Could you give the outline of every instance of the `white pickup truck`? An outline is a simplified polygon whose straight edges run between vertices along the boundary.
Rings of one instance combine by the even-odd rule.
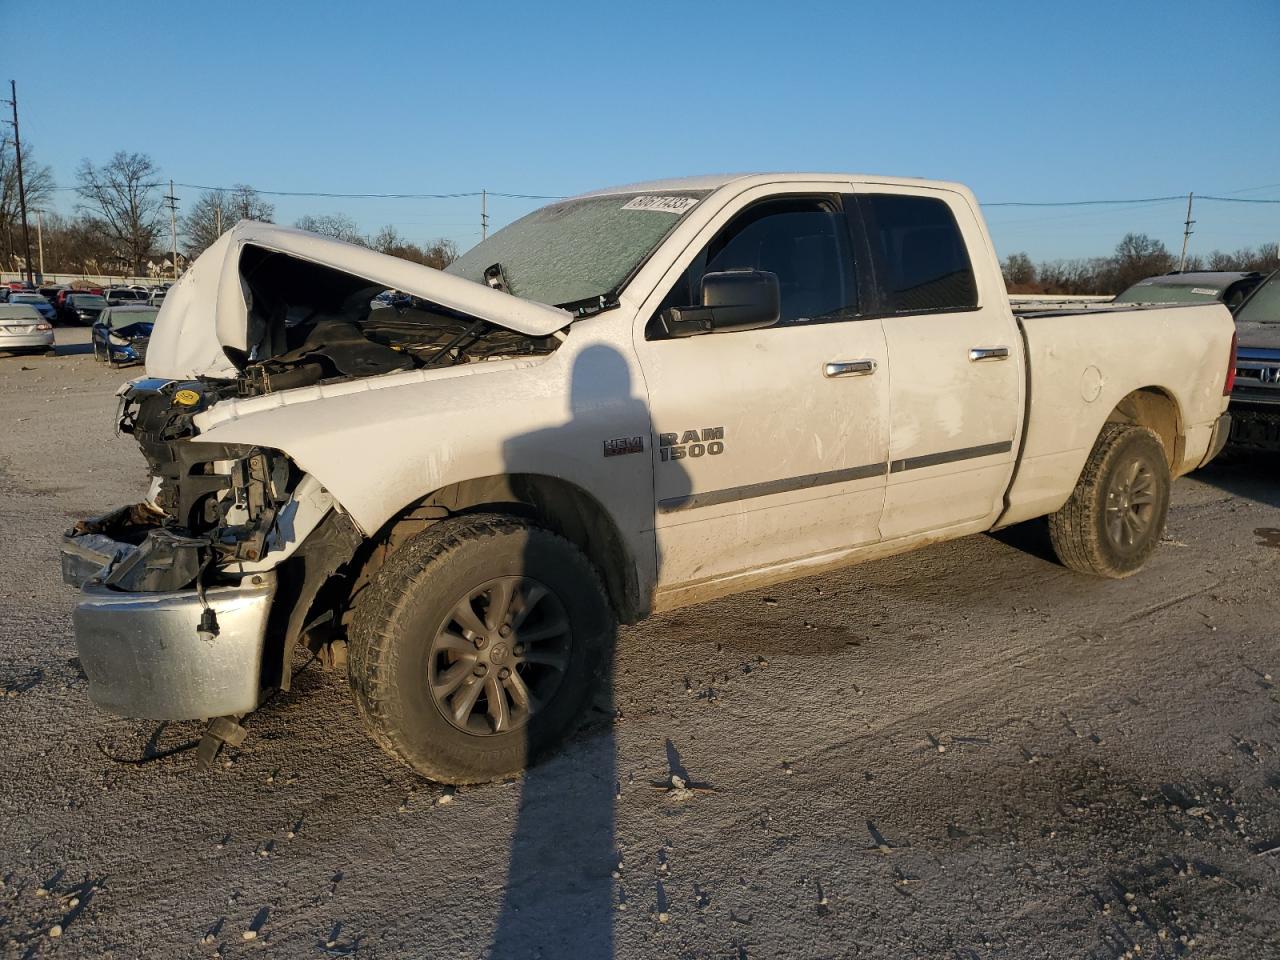
[[[377,743],[426,777],[470,783],[509,775],[566,733],[608,664],[615,622],[1043,516],[1063,564],[1079,572],[1119,578],[1139,570],[1161,539],[1173,478],[1203,465],[1222,448],[1234,347],[1232,319],[1223,305],[1013,313],[975,197],[959,184],[828,173],[690,178],[599,191],[543,207],[488,238],[443,272],[300,231],[243,221],[216,242],[169,293],[150,341],[145,378],[122,387],[121,428],[139,441],[156,479],[147,500],[77,525],[62,547],[65,579],[83,587],[73,621],[92,700],[116,714],[161,719],[211,719],[205,753],[244,735],[237,721],[288,682],[296,647],[345,652],[353,696]]]

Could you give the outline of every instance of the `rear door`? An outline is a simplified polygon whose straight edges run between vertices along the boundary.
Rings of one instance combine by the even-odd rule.
[[[875,271],[876,312],[882,316],[891,372],[889,470],[880,534],[885,540],[964,525],[986,527],[999,515],[1016,460],[1025,384],[1021,342],[989,244],[973,208],[962,194],[945,190],[868,184],[854,187]]]
[[[889,384],[885,341],[879,318],[867,316],[859,301],[855,252],[841,194],[848,194],[848,183],[818,184],[753,189],[728,206],[676,263],[641,311],[635,342],[650,398],[653,438],[656,536],[659,586],[672,587],[756,571],[876,541],[887,469]],[[653,319],[665,307],[697,304],[703,274],[743,268],[769,271],[779,276],[782,320],[771,328],[666,339]]]

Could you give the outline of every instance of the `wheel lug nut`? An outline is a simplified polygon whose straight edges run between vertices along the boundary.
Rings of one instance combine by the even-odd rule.
[[[483,649],[487,644],[487,638],[482,635],[475,637],[474,644],[477,649]]]
[[[518,656],[523,654],[525,649],[524,644],[515,644],[513,648],[513,653]]]
[[[510,675],[510,670],[507,668],[502,668],[499,672],[498,677],[503,680],[507,679]]]
[[[510,636],[511,632],[512,632],[510,626],[505,625],[500,628],[499,633],[503,638]]]
[[[488,668],[486,664],[480,662],[474,669],[475,676],[482,676],[486,675]]]

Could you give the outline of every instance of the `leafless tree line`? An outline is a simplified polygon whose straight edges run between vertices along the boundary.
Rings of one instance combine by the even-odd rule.
[[[51,168],[37,161],[29,143],[22,144],[22,155],[33,270],[41,268],[37,246],[43,241],[43,268],[46,273],[125,274],[142,277],[171,270],[171,233],[159,170],[147,154],[119,151],[99,166],[85,158],[77,170],[74,189],[79,200],[70,216],[53,210],[56,185]],[[249,185],[237,184],[232,189],[202,191],[179,220],[179,264],[196,257],[241,218],[274,223],[275,206]],[[299,218],[296,226],[440,269],[457,257],[456,246],[447,238],[419,244],[402,237],[391,224],[366,237],[351,218],[340,213]],[[25,267],[26,251],[22,230],[14,145],[11,139],[0,140],[0,269],[19,272]]]
[[[1162,242],[1145,234],[1128,233],[1124,236],[1110,256],[1059,260],[1035,264],[1025,252],[1011,254],[1000,264],[1010,293],[1049,294],[1117,294],[1143,279],[1177,270],[1180,258],[1170,252]],[[1206,256],[1188,256],[1184,269],[1188,271],[1256,271],[1268,273],[1280,267],[1280,252],[1275,244],[1251,248],[1245,247],[1231,252],[1215,251]]]

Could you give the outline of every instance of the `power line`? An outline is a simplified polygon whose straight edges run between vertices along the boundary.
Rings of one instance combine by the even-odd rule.
[[[454,199],[486,196],[514,199],[549,200],[561,200],[564,196],[552,195],[541,195],[488,191],[484,190],[447,193],[350,193],[328,192],[284,191],[265,190],[253,188],[255,193],[270,196],[279,196],[344,199]],[[231,192],[232,188],[192,184],[179,182],[175,185],[191,189]]]
[[[1182,194],[1173,196],[1127,199],[1112,199],[1061,201],[1012,201],[979,203],[985,207],[1064,207],[1159,203],[1174,200],[1182,200]]]
[[[1201,195],[1199,199],[1211,201],[1235,203],[1280,204],[1280,199],[1247,198]]]

